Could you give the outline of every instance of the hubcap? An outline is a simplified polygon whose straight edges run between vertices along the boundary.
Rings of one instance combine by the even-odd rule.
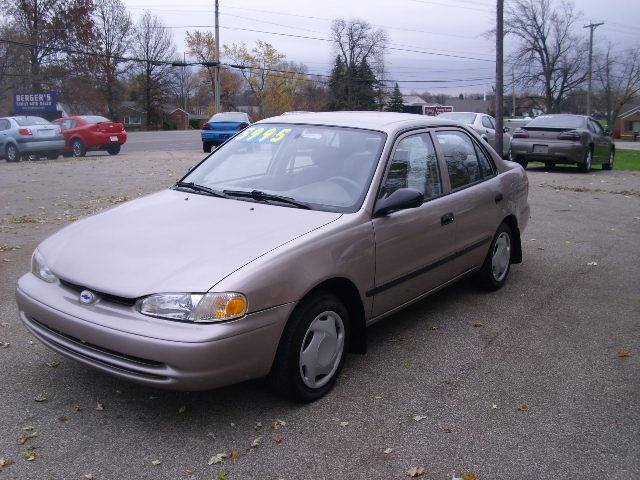
[[[80,142],[74,142],[73,145],[73,150],[74,156],[80,156],[81,152],[81,145],[78,143]]]
[[[318,315],[311,323],[305,334],[300,351],[299,364],[301,378],[306,386],[313,389],[319,388],[327,384],[335,373],[341,361],[344,349],[345,332],[342,318],[335,311],[325,311]]]
[[[492,272],[495,280],[499,282],[503,280],[507,273],[510,262],[510,236],[505,232],[501,232],[496,241],[494,247],[492,259]]]
[[[591,168],[592,160],[592,155],[591,151],[589,151],[587,156],[586,163],[586,168],[589,169]]]
[[[615,155],[614,151],[612,151],[610,152],[609,165],[613,166]]]
[[[7,151],[7,156],[10,161],[14,161],[17,157],[17,151],[14,146],[10,146]]]

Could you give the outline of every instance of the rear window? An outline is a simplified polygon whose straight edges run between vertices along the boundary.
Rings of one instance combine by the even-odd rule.
[[[44,118],[31,116],[22,117],[14,117],[14,119],[19,126],[47,125],[51,123]]]
[[[439,117],[448,119],[464,124],[472,124],[475,122],[476,114],[472,113],[456,112],[458,113],[453,113],[443,113],[437,116]]]
[[[585,126],[585,118],[583,117],[571,115],[544,115],[537,117],[527,124],[526,127],[573,128],[581,128]]]
[[[110,122],[110,120],[104,117],[100,116],[82,116],[81,118],[87,122],[88,123],[95,124],[105,122]]]
[[[227,112],[223,113],[214,114],[209,121],[212,122],[247,122],[247,116],[242,113]]]

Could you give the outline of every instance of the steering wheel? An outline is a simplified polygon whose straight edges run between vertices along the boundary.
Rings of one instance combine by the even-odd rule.
[[[335,183],[339,185],[350,194],[355,197],[359,194],[361,190],[361,186],[354,181],[348,178],[340,176],[336,176],[328,179],[326,181]]]

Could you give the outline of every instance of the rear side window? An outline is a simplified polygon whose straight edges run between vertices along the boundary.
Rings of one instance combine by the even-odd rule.
[[[482,119],[482,123],[485,128],[491,129],[495,129],[495,127],[492,123],[489,117],[485,116],[483,116]]]
[[[439,131],[435,133],[445,159],[452,190],[464,187],[467,185],[480,181],[493,174],[491,163],[482,150],[478,148],[468,135],[460,131]]]
[[[405,137],[397,144],[391,161],[386,179],[380,196],[384,198],[400,188],[413,188],[423,193],[425,201],[438,197],[442,194],[442,185],[438,163],[433,143],[429,134],[423,133]]]
[[[11,125],[9,121],[5,119],[0,119],[0,131],[2,131],[7,130],[11,128]]]

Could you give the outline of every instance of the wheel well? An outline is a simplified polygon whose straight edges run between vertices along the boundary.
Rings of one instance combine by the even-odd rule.
[[[514,215],[509,215],[502,221],[509,226],[513,234],[513,239],[514,243],[513,248],[511,254],[511,263],[517,264],[518,263],[522,263],[522,250],[521,237],[516,218]]]
[[[350,334],[349,351],[352,353],[366,353],[366,326],[364,306],[361,299],[360,293],[354,283],[347,279],[341,277],[327,280],[318,285],[306,294],[305,297],[316,293],[320,291],[328,291],[339,297],[349,312],[350,322]]]

